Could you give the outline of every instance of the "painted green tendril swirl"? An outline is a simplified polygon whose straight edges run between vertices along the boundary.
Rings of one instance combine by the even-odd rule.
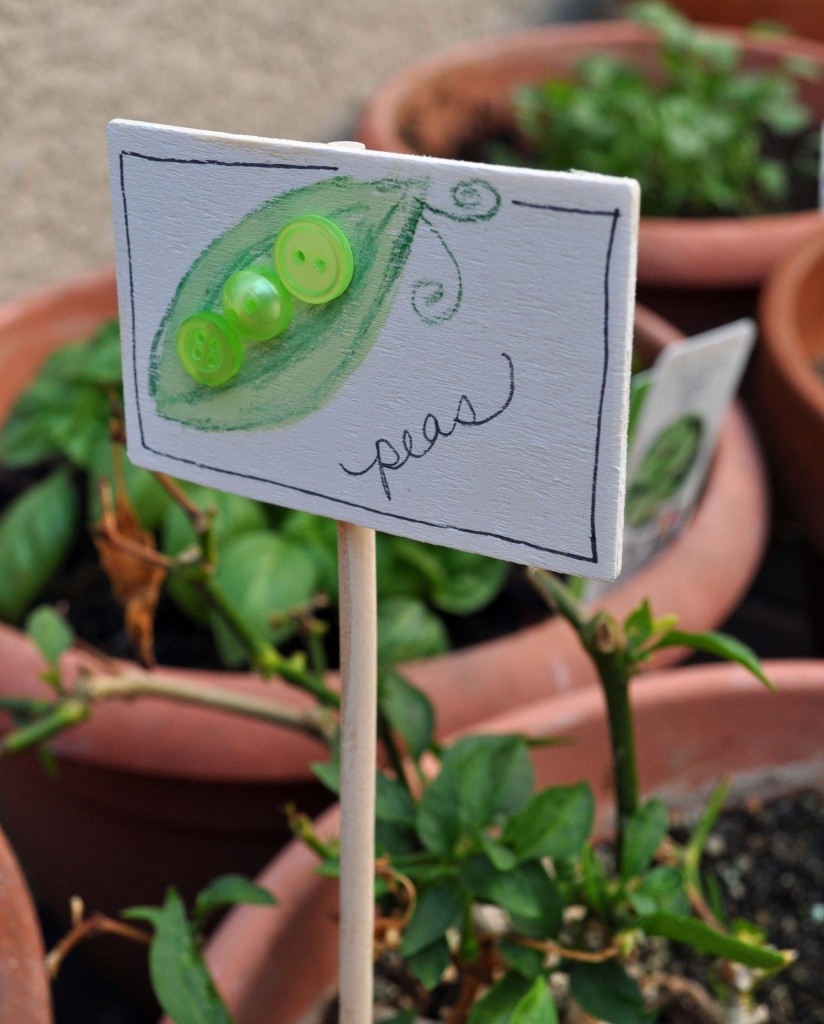
[[[463,280],[459,264],[441,232],[433,223],[431,216],[439,216],[456,223],[487,221],[497,214],[501,205],[501,194],[489,183],[476,177],[458,182],[450,192],[455,209],[444,209],[423,203],[420,219],[439,242],[448,256],[454,270],[454,278],[449,289],[444,281],[432,278],[426,278],[416,281],[412,288],[412,307],[419,318],[429,325],[444,323],[452,319],[459,310],[463,296]]]

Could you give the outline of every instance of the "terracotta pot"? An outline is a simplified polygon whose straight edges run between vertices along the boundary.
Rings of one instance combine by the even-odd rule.
[[[781,24],[795,35],[818,40],[824,40],[824,18],[820,0],[677,0],[675,5],[692,20],[721,25],[747,26],[757,22],[769,22]]]
[[[126,905],[161,901],[166,884],[176,884],[187,897],[217,874],[230,870],[255,873],[288,836],[283,807],[291,800],[308,813],[317,813],[329,799],[312,781],[307,765],[324,754],[318,745],[294,733],[216,712],[149,700],[101,707],[92,721],[57,738],[52,745],[60,766],[56,775],[45,774],[33,753],[0,761],[0,814],[45,903],[64,916],[70,895],[80,892],[90,908],[114,913]],[[708,485],[699,509],[681,536],[640,575],[610,591],[603,603],[621,617],[648,596],[657,610],[677,613],[686,629],[708,628],[722,622],[746,590],[760,561],[766,539],[767,509],[760,458],[744,416],[736,408],[728,418]],[[512,706],[586,683],[593,676],[574,636],[564,623],[549,621],[519,633],[408,667],[408,674],[436,700],[441,730],[446,734]],[[0,419],[7,414],[15,398],[48,353],[69,340],[88,335],[117,311],[112,271],[104,271],[62,289],[25,299],[0,310]],[[36,650],[18,630],[0,624],[0,693],[26,696],[49,695],[39,676],[43,667]],[[206,681],[231,689],[298,704],[306,700],[282,682],[262,683],[248,674],[214,672]],[[680,335],[652,313],[637,310],[638,345],[652,352]],[[75,671],[84,656],[72,652],[65,661],[66,672]],[[159,670],[184,681],[203,677],[181,670]],[[105,851],[106,871],[100,871],[100,860],[88,851]]]
[[[25,878],[5,834],[0,830],[0,1024],[51,1024],[53,1019],[50,986],[44,967],[44,948],[37,915]]]
[[[603,21],[545,27],[466,43],[403,69],[380,88],[363,113],[357,135],[371,149],[456,158],[467,140],[476,139],[487,127],[511,124],[511,95],[517,87],[551,77],[570,78],[583,55],[607,51],[650,71],[656,67],[657,41],[651,31],[628,21]],[[781,254],[792,251],[819,221],[813,210],[782,215],[683,219],[647,217],[641,219],[638,264],[639,300],[667,316],[690,334],[753,312],[756,287]],[[790,53],[806,57],[824,71],[824,47],[812,41],[793,38],[759,39],[732,28],[728,33],[745,46],[744,68],[772,69]],[[815,83],[802,83],[801,93],[819,121],[824,119],[824,77],[822,73]]]
[[[724,775],[732,776],[731,801],[757,792],[761,797],[805,785],[824,786],[824,762],[819,725],[824,718],[824,661],[788,661],[767,663],[766,670],[779,689],[770,695],[739,666],[713,664],[655,673],[633,691],[641,786],[645,794],[658,793],[677,809],[700,805],[714,784]],[[307,1012],[337,987],[336,883],[313,873],[317,857],[295,840],[275,858],[257,880],[282,900],[275,909],[243,908],[231,913],[208,944],[207,962],[238,1024],[317,1024],[318,1014]],[[523,733],[536,737],[573,737],[574,743],[536,749],[533,754],[539,785],[569,784],[586,777],[597,796],[601,825],[606,828],[611,810],[609,799],[610,760],[602,696],[596,687],[587,688],[518,709],[477,726],[472,732]],[[339,814],[336,806],[325,813],[316,826],[323,839],[338,835]]]
[[[761,302],[762,339],[755,368],[756,397],[753,407],[758,417],[764,441],[771,453],[775,473],[793,511],[812,546],[824,558],[824,379],[815,368],[814,361],[824,359],[824,228],[820,228],[805,244],[778,264],[766,283]]]

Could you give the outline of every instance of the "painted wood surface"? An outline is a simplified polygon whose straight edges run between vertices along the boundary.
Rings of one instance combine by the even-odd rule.
[[[585,174],[562,174],[208,133],[118,120],[110,125],[110,162],[116,237],[129,454],[136,463],[221,489],[434,543],[602,579],[613,578],[619,569],[625,477],[626,416],[637,237],[638,191],[636,182]],[[348,291],[322,307],[295,301],[293,322],[278,340],[247,345],[241,373],[220,388],[207,388],[185,374],[174,344],[181,321],[199,311],[219,312],[221,287],[235,270],[270,263],[274,239],[292,217],[317,214],[334,221],[349,238],[356,263]]]

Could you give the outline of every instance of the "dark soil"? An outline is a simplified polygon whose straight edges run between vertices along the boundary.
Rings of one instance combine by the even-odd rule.
[[[824,797],[818,792],[806,791],[762,803],[753,799],[740,809],[722,814],[709,841],[704,866],[721,881],[728,919],[743,918],[756,924],[777,948],[795,950],[798,958],[788,969],[762,983],[757,992],[770,1011],[770,1024],[824,1024]],[[679,948],[668,969],[704,979],[707,975],[698,959]],[[659,1024],[668,1024],[663,1016]]]

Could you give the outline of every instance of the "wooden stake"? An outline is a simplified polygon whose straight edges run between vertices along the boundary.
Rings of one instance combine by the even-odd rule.
[[[374,869],[374,826],[377,713],[377,655],[375,533],[370,529],[339,521],[338,526],[338,550],[340,585],[341,709],[341,858],[340,987],[340,1024],[371,1024],[373,1009]]]

